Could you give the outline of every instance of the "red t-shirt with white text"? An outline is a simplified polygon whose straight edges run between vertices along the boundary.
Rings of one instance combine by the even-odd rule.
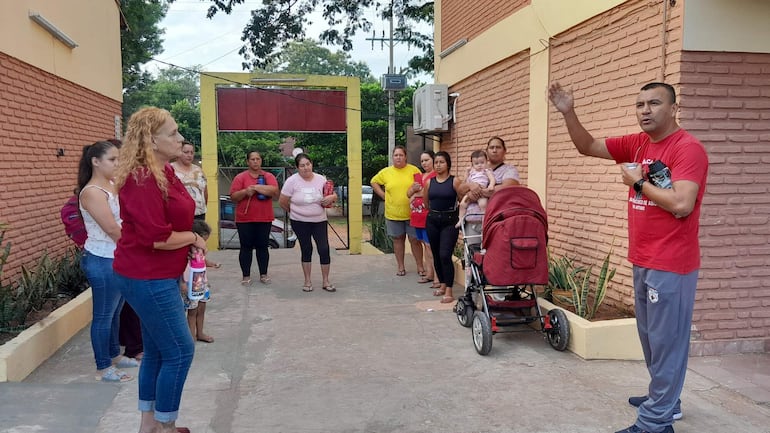
[[[646,179],[650,164],[659,159],[670,169],[672,182],[687,180],[698,184],[699,188],[693,211],[685,218],[677,218],[671,213],[659,207],[645,196],[637,199],[634,189],[629,187],[628,202],[629,248],[628,260],[635,265],[647,268],[681,274],[687,274],[698,269],[700,265],[700,253],[698,236],[700,208],[705,189],[708,167],[708,157],[702,144],[685,130],[680,129],[661,141],[654,144],[646,133],[633,134],[620,137],[608,138],[606,142],[607,148],[617,163],[634,162],[641,163],[643,173]]]

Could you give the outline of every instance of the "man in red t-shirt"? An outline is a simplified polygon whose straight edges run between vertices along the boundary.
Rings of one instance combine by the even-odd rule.
[[[673,433],[672,421],[682,418],[679,398],[684,382],[688,358],[690,331],[700,259],[698,236],[700,207],[705,189],[708,166],[708,159],[703,145],[677,124],[676,117],[678,108],[674,87],[663,83],[650,83],[642,87],[636,101],[636,116],[643,133],[605,139],[595,139],[581,124],[575,112],[572,92],[562,88],[557,81],[549,85],[549,99],[563,116],[571,139],[581,154],[613,160],[621,164],[622,182],[628,186],[629,250],[628,259],[633,265],[636,320],[645,359],[651,379],[646,396],[629,398],[629,403],[639,408],[635,424],[616,433]]]

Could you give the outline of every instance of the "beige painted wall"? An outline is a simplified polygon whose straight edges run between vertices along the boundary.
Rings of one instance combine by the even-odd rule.
[[[65,0],[5,0],[0,2],[0,51],[29,64],[118,101],[122,101],[122,82],[119,9],[113,0]],[[31,10],[37,12],[79,44],[74,50],[69,48],[28,17]]]
[[[683,49],[693,51],[715,51],[738,52],[770,53],[770,24],[767,19],[770,15],[770,1],[764,0],[699,0],[695,1],[689,0],[684,3]]]

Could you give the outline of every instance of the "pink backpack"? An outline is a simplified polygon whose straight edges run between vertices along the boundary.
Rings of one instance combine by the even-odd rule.
[[[82,249],[87,238],[87,233],[82,216],[79,209],[79,201],[77,195],[72,195],[61,209],[60,213],[62,222],[64,224],[65,232],[70,239],[80,248]]]

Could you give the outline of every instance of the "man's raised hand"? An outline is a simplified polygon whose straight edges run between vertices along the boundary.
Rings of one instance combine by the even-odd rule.
[[[548,97],[557,110],[562,113],[566,113],[574,109],[574,98],[571,90],[567,90],[561,87],[562,86],[557,81],[550,83],[548,90]]]

